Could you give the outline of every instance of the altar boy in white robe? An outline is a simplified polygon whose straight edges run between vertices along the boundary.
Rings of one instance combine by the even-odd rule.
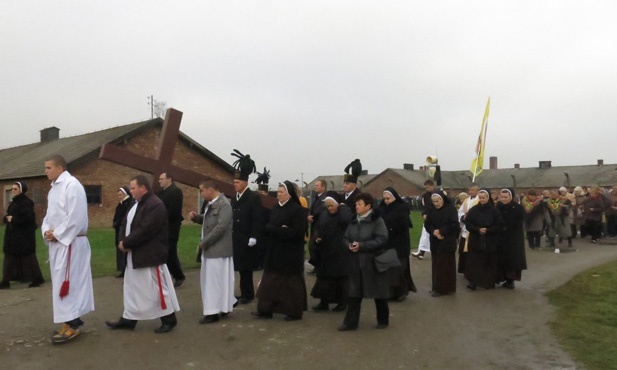
[[[199,324],[209,324],[219,321],[220,317],[225,317],[232,311],[238,300],[234,296],[234,275],[232,235],[233,213],[229,200],[219,190],[215,180],[210,179],[202,182],[199,187],[201,195],[207,203],[203,214],[198,214],[190,211],[190,216],[193,221],[202,225],[201,239],[199,243],[199,253],[198,258],[201,262],[200,281],[204,317],[199,320]]]
[[[139,175],[130,180],[130,191],[136,202],[130,209],[122,225],[120,234],[123,238],[118,245],[118,249],[127,253],[127,265],[124,278],[124,292],[123,296],[124,310],[121,318],[116,322],[106,321],[106,325],[112,329],[134,329],[138,320],[161,319],[162,324],[159,328],[155,329],[155,333],[166,333],[172,330],[177,324],[175,312],[180,310],[171,276],[166,264],[168,255],[167,226],[168,220],[166,208],[162,201],[151,191],[151,187],[147,179],[143,175]]]
[[[47,212],[41,227],[44,239],[49,248],[49,259],[52,284],[52,294],[54,323],[64,323],[61,329],[52,335],[52,342],[56,344],[67,342],[80,334],[79,327],[84,324],[80,317],[85,314],[94,310],[94,303],[90,262],[91,252],[89,242],[86,236],[88,225],[87,202],[85,191],[81,183],[66,170],[68,162],[61,156],[53,155],[45,163],[45,172],[52,186],[49,192]]]

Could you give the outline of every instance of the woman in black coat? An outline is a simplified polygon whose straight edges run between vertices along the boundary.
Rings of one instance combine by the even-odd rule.
[[[286,315],[285,320],[289,321],[300,320],[307,307],[306,287],[303,273],[304,267],[304,237],[307,225],[307,209],[301,206],[299,198],[291,181],[286,181],[279,185],[277,196],[279,202],[273,209],[265,229],[267,244],[263,276],[257,292],[258,301],[257,311],[252,314],[259,318],[272,318],[273,313],[281,313]]]
[[[525,251],[524,231],[523,226],[525,218],[525,212],[523,206],[513,201],[514,195],[514,190],[509,188],[507,189],[502,189],[500,193],[500,203],[498,203],[497,208],[500,212],[504,223],[504,229],[501,234],[498,255],[498,269],[497,282],[505,281],[502,285],[503,288],[514,289],[514,280],[521,281],[522,270],[527,270]]]
[[[467,288],[475,291],[478,286],[488,289],[493,289],[495,286],[497,270],[497,252],[500,240],[500,235],[503,229],[503,224],[500,212],[496,208],[491,198],[489,189],[481,189],[478,193],[479,203],[471,209],[465,219],[465,225],[468,231],[468,253],[466,265],[465,275],[469,282]]]
[[[424,227],[430,236],[430,245],[432,260],[432,297],[438,297],[445,294],[451,294],[456,292],[456,260],[457,240],[459,229],[458,213],[455,207],[447,196],[442,191],[437,191],[431,196],[431,200],[434,207],[427,212]]]
[[[25,182],[21,181],[12,184],[12,194],[13,198],[3,219],[6,226],[3,250],[4,254],[3,271],[3,277],[0,283],[0,289],[6,289],[10,288],[10,281],[32,282],[28,287],[39,287],[44,281],[36,255],[36,244],[35,231],[37,227],[35,219],[34,204],[25,194],[28,188]]]
[[[342,201],[337,193],[333,191],[327,192],[323,201],[324,206],[320,211],[317,222],[314,226],[315,246],[315,260],[318,261],[316,272],[317,279],[310,296],[321,299],[319,304],[311,308],[316,311],[328,311],[330,303],[338,303],[332,311],[344,311],[347,307],[349,284],[349,252],[342,242],[345,232],[352,218],[352,212]]]
[[[115,231],[116,260],[117,270],[121,273],[115,277],[121,278],[124,277],[124,273],[126,266],[126,253],[120,251],[117,247],[121,239],[120,230],[123,220],[133,204],[133,200],[128,187],[124,186],[119,188],[117,193],[119,201],[118,205],[116,207],[112,225]]]
[[[410,240],[409,229],[413,227],[409,213],[409,208],[393,187],[387,187],[382,194],[383,201],[378,210],[388,230],[388,240],[386,244],[386,249],[395,249],[400,262],[402,266],[390,268],[388,272],[390,279],[390,299],[395,299],[399,302],[405,300],[410,291],[416,292],[417,291],[411,275],[409,259],[410,253]]]
[[[355,197],[357,215],[353,218],[345,233],[342,244],[347,247],[350,253],[350,285],[348,305],[343,324],[337,330],[342,331],[356,330],[359,323],[362,298],[373,298],[375,303],[377,318],[377,329],[386,329],[389,324],[389,309],[388,305],[389,289],[389,282],[387,272],[378,272],[374,262],[374,256],[383,253],[388,237],[387,228],[378,213],[373,210],[374,200],[369,193],[360,193]]]

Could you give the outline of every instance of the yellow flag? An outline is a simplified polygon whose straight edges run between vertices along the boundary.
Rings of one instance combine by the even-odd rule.
[[[487,129],[488,123],[488,119],[490,107],[490,97],[489,97],[482,122],[482,125],[478,140],[474,157],[471,164],[471,171],[473,175],[474,180],[483,170],[484,149],[485,147]]]

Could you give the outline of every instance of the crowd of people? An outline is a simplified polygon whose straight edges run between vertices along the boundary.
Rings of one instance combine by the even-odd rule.
[[[519,197],[512,188],[490,191],[473,182],[467,191],[452,199],[431,180],[424,182],[426,192],[421,196],[423,225],[417,253],[410,253],[410,207],[393,187],[383,189],[379,205],[371,194],[362,192],[356,187],[361,166],[358,159],[348,166],[353,172],[345,174],[343,194],[327,189],[326,180],[316,180],[313,198],[308,203],[294,183],[286,180],[277,186],[277,203],[270,209],[262,204],[262,196],[268,192],[267,177],[260,176],[259,193],[249,189],[248,178],[256,166],[239,152],[234,181],[235,194],[229,199],[220,191],[218,181],[209,178],[198,185],[204,206],[188,214],[190,221],[202,225],[196,260],[201,263],[200,286],[203,308],[200,324],[212,324],[229,315],[237,305],[257,302],[252,315],[259,319],[271,319],[281,313],[286,321],[301,320],[308,307],[305,275],[305,245],[317,279],[309,294],[320,302],[310,308],[316,312],[345,312],[339,331],[356,330],[360,324],[361,303],[364,298],[374,299],[376,311],[376,329],[389,327],[389,301],[402,301],[417,290],[411,274],[410,256],[421,260],[430,252],[432,272],[431,296],[438,297],[455,293],[457,288],[457,272],[467,280],[469,290],[502,288],[513,289],[526,269],[525,234],[530,249],[540,249],[544,237],[549,248],[565,242],[571,247],[573,238],[589,236],[594,244],[604,234],[614,237],[617,233],[617,198],[613,192],[605,194],[599,187],[577,188],[571,194],[564,188],[535,193],[534,189]],[[175,312],[180,310],[175,290],[186,280],[176,252],[182,216],[182,192],[173,184],[173,174],[164,172],[158,177],[162,190],[155,194],[149,181],[141,174],[132,178],[127,186],[118,188],[118,205],[113,220],[119,277],[123,279],[123,312],[118,320],[105,322],[110,329],[134,330],[139,320],[161,319],[156,333],[169,333],[178,323]],[[78,336],[84,322],[81,317],[94,309],[86,197],[83,187],[66,169],[68,163],[60,156],[54,155],[45,162],[45,173],[52,183],[41,231],[49,249],[53,302],[54,322],[63,325],[52,336],[52,343],[64,343]],[[9,288],[12,280],[31,282],[30,288],[44,283],[35,252],[35,222],[33,202],[26,196],[27,184],[20,180],[12,185],[13,198],[5,217],[4,263],[1,289]],[[263,274],[256,290],[252,272],[262,269]],[[239,277],[239,296],[235,295],[235,271]]]

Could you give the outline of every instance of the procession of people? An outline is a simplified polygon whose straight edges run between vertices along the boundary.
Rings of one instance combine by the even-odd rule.
[[[474,182],[462,196],[452,197],[430,178],[424,184],[421,235],[418,252],[412,254],[410,207],[393,187],[385,187],[379,200],[357,187],[362,164],[356,158],[345,170],[344,193],[328,190],[326,180],[318,179],[309,205],[292,181],[278,183],[277,200],[271,210],[262,202],[268,195],[269,170],[259,177],[259,194],[248,189],[249,175],[255,172],[255,163],[236,150],[234,194],[223,194],[216,179],[206,179],[198,185],[203,203],[200,210],[190,211],[188,218],[201,226],[197,260],[201,265],[199,282],[203,306],[202,324],[213,324],[232,313],[239,304],[249,305],[257,298],[253,316],[258,319],[272,319],[281,313],[286,321],[302,320],[308,308],[307,292],[320,302],[311,308],[315,312],[344,312],[338,331],[355,331],[361,326],[360,313],[363,298],[374,299],[376,311],[376,328],[385,329],[391,324],[388,301],[401,302],[416,290],[409,257],[416,257],[419,263],[430,255],[432,272],[430,293],[432,297],[452,296],[457,292],[458,271],[469,291],[513,288],[527,268],[525,240],[530,250],[541,250],[543,237],[548,248],[572,248],[572,238],[589,236],[594,244],[603,236],[603,219],[610,237],[616,234],[617,195],[613,192],[605,193],[599,187],[577,188],[571,194],[565,188],[548,190],[541,196],[533,189],[518,197],[513,188],[487,189]],[[181,286],[185,278],[177,253],[182,204],[182,197],[169,172],[162,172],[159,177],[163,190],[155,195],[150,181],[143,174],[133,177],[127,186],[118,187],[118,205],[113,219],[118,277],[123,279],[123,311],[118,320],[105,322],[110,329],[134,330],[139,320],[161,319],[161,325],[154,333],[169,333],[179,324],[176,313],[180,308],[175,289]],[[67,170],[67,164],[63,156],[53,155],[45,162],[45,173],[52,184],[41,232],[49,249],[54,323],[63,324],[50,338],[56,344],[67,342],[81,335],[82,316],[94,310],[87,209],[84,188]],[[28,188],[24,180],[12,184],[13,199],[4,217],[5,230],[3,274],[0,289],[9,289],[11,280],[29,282],[32,289],[45,283],[35,253],[35,216],[32,202],[26,195]],[[306,254],[316,280],[309,290],[304,277]],[[256,290],[252,272],[264,269]],[[240,275],[237,287],[235,271]]]

